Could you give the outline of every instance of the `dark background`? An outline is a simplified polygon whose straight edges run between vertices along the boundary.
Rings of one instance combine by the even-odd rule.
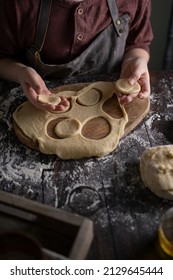
[[[151,8],[152,6],[151,15],[151,21],[153,29],[154,35],[154,39],[151,46],[151,54],[150,65],[149,63],[150,70],[165,70],[166,65],[165,64],[166,55],[167,51],[167,47],[169,47],[171,51],[172,55],[171,61],[168,66],[168,69],[173,69],[173,26],[171,29],[171,24],[173,20],[173,0],[151,0]],[[170,42],[169,38],[172,37],[171,42]]]

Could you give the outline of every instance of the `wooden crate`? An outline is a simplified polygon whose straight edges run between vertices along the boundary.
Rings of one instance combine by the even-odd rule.
[[[91,244],[93,237],[93,223],[90,219],[71,213],[42,204],[25,198],[19,197],[15,195],[0,191],[0,233],[4,233],[10,231],[19,231],[23,233],[26,233],[37,239],[42,245],[42,249],[45,259],[71,259],[75,260],[80,259],[85,259]]]

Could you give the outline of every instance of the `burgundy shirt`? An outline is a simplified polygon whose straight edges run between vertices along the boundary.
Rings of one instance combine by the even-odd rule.
[[[49,25],[45,43],[41,55],[42,61],[49,64],[59,64],[68,62],[80,54],[96,37],[104,29],[111,23],[111,18],[108,6],[106,0],[85,0],[81,2],[75,3],[71,0],[53,0]],[[0,58],[15,58],[25,62],[25,52],[26,48],[30,47],[34,40],[35,31],[40,5],[40,0],[0,0]],[[153,36],[150,23],[150,0],[117,0],[116,2],[119,10],[119,16],[127,12],[131,17],[129,33],[126,44],[126,50],[128,50],[135,47],[142,48],[149,52],[149,46]]]

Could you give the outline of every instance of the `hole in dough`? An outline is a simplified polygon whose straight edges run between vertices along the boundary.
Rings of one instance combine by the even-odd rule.
[[[111,127],[108,121],[102,117],[98,117],[91,120],[86,123],[85,124],[82,129],[82,133],[81,133],[85,138],[92,139],[96,139],[96,140],[104,138],[108,135],[110,134],[111,128]]]
[[[92,88],[87,91],[83,93],[78,97],[77,101],[80,105],[87,106],[91,106],[97,104],[100,100],[102,96],[102,91],[96,88]]]
[[[62,120],[56,125],[54,129],[55,133],[58,137],[63,138],[71,137],[76,134],[79,133],[81,125],[79,121],[77,119],[67,118],[63,120]]]
[[[103,104],[102,108],[104,111],[105,112],[112,117],[116,119],[121,119],[123,116],[123,114],[118,102],[117,96],[116,94],[112,94],[114,95]]]
[[[54,105],[56,106],[57,105],[61,102],[61,98],[56,94],[46,95],[41,94],[39,95],[38,96],[38,100],[40,103]]]

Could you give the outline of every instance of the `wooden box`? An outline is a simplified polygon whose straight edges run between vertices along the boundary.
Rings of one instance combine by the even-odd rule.
[[[25,198],[19,197],[15,195],[0,191],[0,234],[11,231],[15,231],[29,234],[30,235],[41,243],[42,250],[44,254],[44,259],[71,259],[75,260],[80,259],[85,259],[91,244],[93,237],[93,223],[90,219],[71,213],[42,204]]]

